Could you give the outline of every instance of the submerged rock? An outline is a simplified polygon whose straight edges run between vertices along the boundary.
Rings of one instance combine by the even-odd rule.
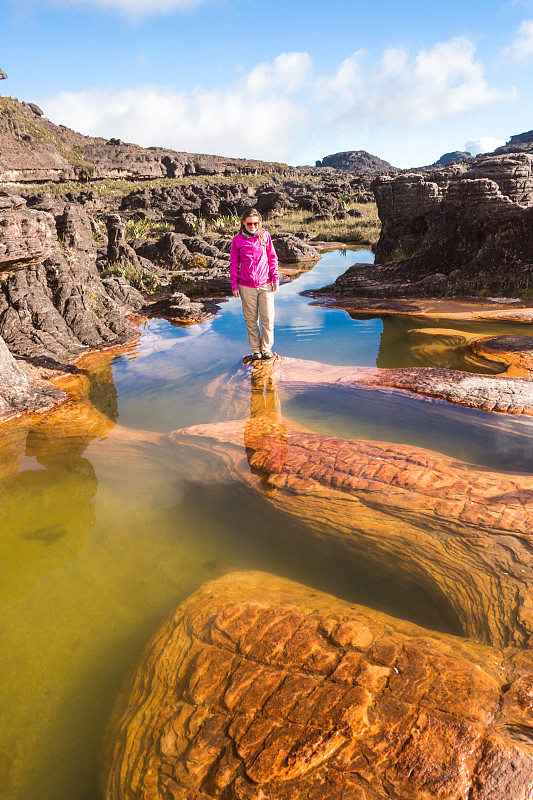
[[[104,756],[106,800],[160,800],[175,799],[296,800],[409,800],[413,798],[496,800],[527,800],[533,790],[533,749],[531,745],[533,678],[528,668],[520,668],[511,655],[437,634],[264,573],[236,573],[204,585],[162,626],[145,651],[138,668],[121,695],[108,730]]]
[[[528,476],[500,474],[471,466],[426,449],[393,443],[352,440],[305,431],[285,419],[264,415],[247,420],[195,426],[170,434],[168,439],[176,445],[188,445],[219,456],[225,472],[255,492],[274,508],[307,524],[310,541],[329,541],[343,546],[350,555],[378,571],[387,570],[433,596],[446,597],[467,635],[497,645],[512,643],[526,647],[533,633],[533,599],[527,575],[533,577],[533,561],[529,543],[533,532],[533,480]]]
[[[533,337],[525,336],[506,335],[486,338],[475,342],[474,348],[480,355],[492,358],[505,364],[509,375],[531,375],[533,371]]]

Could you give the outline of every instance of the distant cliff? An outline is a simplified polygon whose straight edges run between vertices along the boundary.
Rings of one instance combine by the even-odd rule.
[[[468,152],[464,151],[454,151],[443,154],[432,166],[446,166],[450,164],[464,161],[468,161],[472,159],[472,155]]]
[[[358,174],[371,174],[375,175],[384,173],[386,174],[398,172],[389,162],[360,149],[359,151],[346,151],[326,156],[320,161],[316,161],[316,167],[330,167],[347,171]]]

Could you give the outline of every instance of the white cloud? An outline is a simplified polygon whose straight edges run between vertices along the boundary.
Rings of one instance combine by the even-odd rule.
[[[247,88],[253,92],[259,92],[275,90],[283,90],[287,92],[292,92],[300,89],[308,82],[312,67],[312,59],[307,53],[299,52],[284,53],[276,57],[272,63],[266,62],[256,65],[247,75],[245,81]]]
[[[516,38],[510,47],[506,48],[503,52],[504,57],[517,61],[523,61],[533,56],[533,19],[522,21],[518,34]]]
[[[361,50],[343,60],[332,75],[315,75],[311,56],[305,52],[283,53],[271,61],[258,64],[229,84],[210,88],[199,86],[187,91],[151,85],[117,91],[96,88],[78,92],[64,92],[52,98],[36,99],[51,119],[89,135],[119,138],[146,146],[156,145],[189,152],[204,152],[232,156],[284,161],[296,160],[310,138],[330,140],[342,132],[381,126],[415,127],[468,112],[514,98],[514,93],[491,88],[485,79],[483,65],[476,58],[473,44],[465,38],[455,38],[413,55],[401,47],[385,50],[378,63],[365,63],[367,56]]]
[[[354,118],[371,125],[384,124],[398,124],[408,126],[415,126],[473,111],[514,97],[514,93],[491,88],[485,79],[483,65],[475,57],[475,46],[465,37],[458,37],[438,44],[429,50],[423,50],[413,56],[403,48],[390,48],[384,52],[377,69],[373,65],[367,68],[362,77],[359,73],[354,74],[353,90],[359,94],[344,112],[345,119]],[[349,89],[345,84],[344,93]]]
[[[320,101],[325,102],[333,96],[338,95],[347,103],[353,103],[358,93],[362,88],[363,80],[360,61],[365,52],[362,50],[354,53],[343,61],[334,76],[319,76],[316,82],[316,99]]]
[[[482,153],[491,152],[497,148],[506,144],[506,141],[492,137],[479,137],[481,138],[469,139],[465,145],[465,150],[474,156]]]
[[[188,152],[212,153],[233,156],[277,160],[288,155],[295,144],[298,128],[307,121],[306,112],[291,101],[290,97],[277,89],[276,78],[271,91],[251,92],[246,78],[230,86],[210,89],[196,88],[188,93],[164,87],[147,86],[115,92],[93,88],[82,92],[64,92],[43,102],[46,115],[58,123],[64,124],[88,135],[116,137],[145,146],[157,145]]]

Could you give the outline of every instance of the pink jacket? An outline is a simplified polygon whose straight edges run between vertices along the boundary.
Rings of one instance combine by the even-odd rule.
[[[261,240],[259,235],[249,238],[240,233],[235,236],[232,241],[230,259],[230,273],[232,290],[237,292],[239,284],[251,287],[261,286],[271,282],[279,283],[278,260],[270,235],[266,230],[262,229],[261,233],[264,238],[264,244]]]

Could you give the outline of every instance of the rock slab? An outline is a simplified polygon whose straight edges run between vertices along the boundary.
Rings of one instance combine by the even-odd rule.
[[[240,800],[410,800],[421,797],[425,800],[527,800],[533,790],[533,675],[516,671],[512,661],[498,652],[427,631],[275,577],[259,573],[237,573],[204,585],[163,625],[148,646],[136,672],[121,695],[108,731],[104,754],[106,800],[214,800],[219,797]]]

